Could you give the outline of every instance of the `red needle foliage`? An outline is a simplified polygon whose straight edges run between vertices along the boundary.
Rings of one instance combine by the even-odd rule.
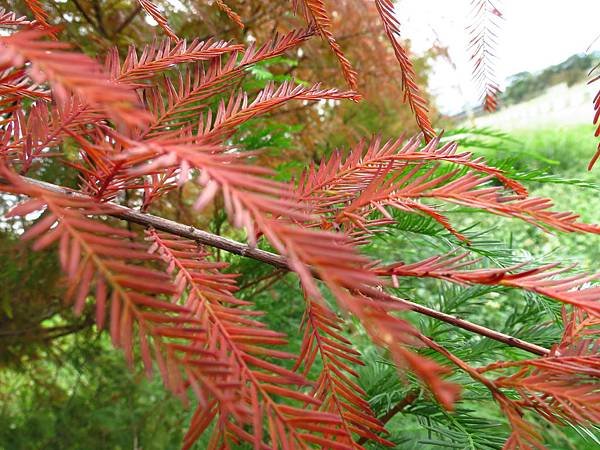
[[[419,262],[410,264],[397,263],[377,270],[379,275],[389,275],[393,277],[426,277],[437,278],[456,283],[466,285],[476,284],[514,287],[532,291],[537,293],[577,307],[594,315],[600,315],[600,304],[597,300],[600,291],[598,287],[591,287],[586,284],[598,277],[598,275],[575,275],[563,278],[554,278],[570,269],[568,268],[556,268],[560,265],[555,263],[529,269],[524,269],[522,264],[505,268],[479,269],[465,269],[476,264],[478,260],[470,259],[467,253],[457,255],[435,256]]]
[[[168,23],[168,21],[160,11],[158,7],[152,2],[148,0],[137,0],[146,13],[152,17],[164,31],[167,36],[171,39],[177,41],[179,39],[175,33],[171,28]]]
[[[497,98],[499,91],[498,83],[495,74],[495,48],[497,44],[497,38],[498,22],[503,16],[493,0],[472,0],[472,8],[473,22],[468,28],[471,38],[470,44],[471,58],[474,64],[474,77],[476,81],[480,86],[482,90],[483,104],[486,111],[492,112],[496,110],[497,106]]]
[[[222,0],[215,0],[215,3],[229,18],[231,20],[242,29],[244,28],[244,24],[242,18],[231,8]]]
[[[47,23],[48,18],[48,14],[42,6],[38,0],[25,0],[26,5],[33,14],[36,22],[42,28],[50,28],[48,21]]]
[[[400,25],[392,0],[376,0],[375,3],[383,23],[385,31],[392,45],[401,70],[401,82],[404,92],[404,99],[409,105],[415,116],[417,123],[423,134],[426,141],[430,141],[436,134],[429,119],[427,102],[420,92],[419,88],[416,82],[414,68],[407,52],[400,42]]]
[[[525,188],[519,183],[506,177],[501,170],[489,166],[480,158],[473,158],[470,153],[457,153],[456,145],[452,143],[440,147],[437,138],[421,149],[416,138],[405,142],[401,139],[382,144],[380,138],[374,138],[368,146],[363,141],[350,152],[344,161],[340,152],[334,152],[331,158],[317,168],[313,166],[301,176],[298,189],[300,197],[313,203],[313,207],[323,216],[328,224],[342,227],[353,236],[360,240],[377,228],[395,222],[389,210],[396,209],[428,216],[438,222],[461,240],[468,240],[452,226],[449,219],[438,205],[424,203],[428,200],[441,201],[483,210],[500,215],[518,218],[545,229],[552,228],[567,232],[583,231],[596,234],[600,233],[600,227],[579,222],[577,214],[551,211],[552,203],[550,199],[529,197]],[[450,162],[470,169],[465,175],[461,175],[461,168],[443,172],[438,165],[425,165],[426,162]],[[502,185],[495,185],[490,183],[495,177]]]
[[[63,42],[47,41],[41,40],[49,32],[45,30],[23,30],[10,35],[0,37],[2,52],[0,63],[5,67],[18,68],[28,63],[28,75],[36,84],[48,81],[53,90],[53,95],[61,102],[69,101],[72,96],[79,97],[92,105],[104,108],[114,119],[133,125],[139,124],[145,120],[146,116],[142,110],[138,108],[138,100],[133,90],[126,86],[119,85],[110,79],[107,73],[100,64],[85,55],[65,51],[69,46]]]
[[[595,136],[600,138],[600,88],[595,96],[593,100],[594,111],[593,124],[596,125]],[[589,82],[590,84],[596,82],[600,81],[600,65],[597,65],[591,72],[594,76]],[[600,142],[598,145],[598,149],[588,165],[588,170],[591,170],[599,157],[600,157]]]
[[[273,444],[309,446],[311,442],[326,443],[338,436],[335,428],[341,421],[339,417],[315,411],[287,406],[279,398],[283,397],[311,404],[319,403],[314,397],[300,391],[299,387],[311,384],[303,376],[277,365],[277,360],[296,358],[293,354],[266,346],[286,344],[285,335],[268,329],[256,319],[262,313],[247,309],[250,304],[235,298],[235,275],[225,275],[220,272],[226,265],[205,260],[207,254],[202,252],[194,242],[172,236],[157,233],[151,230],[147,237],[153,244],[149,251],[158,253],[168,266],[167,272],[173,275],[182,296],[180,302],[193,309],[206,331],[211,350],[219,357],[226,371],[214,374],[223,377],[214,381],[216,386],[228,386],[232,392],[225,402],[213,402],[200,383],[193,387],[201,393],[201,401],[186,440],[186,447],[194,442],[212,421],[206,419],[219,414],[223,418],[216,429],[217,436],[213,436],[212,441],[221,445],[230,440],[231,432],[243,440],[258,444],[262,442],[263,423],[269,419],[269,436]],[[327,421],[330,428],[314,426],[321,421]],[[232,411],[239,417],[239,423],[228,417]],[[243,431],[246,424],[252,425],[252,432]],[[310,432],[318,431],[322,437],[311,436]],[[208,361],[207,367],[215,366]]]
[[[600,234],[600,226],[579,222],[577,214],[552,211],[549,199],[531,198],[523,185],[471,153],[459,151],[454,143],[441,145],[426,114],[426,104],[415,83],[412,66],[399,40],[399,24],[390,1],[375,3],[401,67],[403,90],[428,143],[422,146],[420,137],[384,141],[378,136],[308,168],[293,185],[276,181],[254,153],[236,146],[236,132],[249,121],[294,103],[360,101],[355,73],[332,33],[327,7],[323,1],[304,1],[299,5],[312,26],[274,37],[266,43],[245,45],[211,39],[180,41],[155,3],[139,0],[169,38],[120,55],[117,49],[109,50],[104,66],[86,55],[69,51],[66,44],[49,39],[51,32],[37,10],[38,2],[29,2],[39,25],[2,11],[0,25],[10,30],[0,37],[2,137],[0,141],[0,190],[24,198],[7,216],[41,215],[22,235],[37,252],[55,244],[68,284],[66,299],[78,314],[93,304],[98,328],[108,326],[114,345],[122,349],[131,365],[139,358],[149,373],[157,366],[166,387],[186,402],[192,392],[198,404],[183,446],[188,449],[211,426],[210,448],[228,448],[244,441],[258,448],[315,448],[360,449],[365,439],[392,446],[357,380],[360,355],[343,331],[344,320],[328,300],[334,299],[340,311],[356,318],[368,337],[387,352],[403,376],[413,375],[442,407],[452,411],[460,396],[460,386],[445,379],[453,370],[424,355],[423,346],[436,351],[489,390],[514,429],[505,448],[542,448],[539,432],[522,417],[530,409],[548,421],[587,425],[598,422],[598,351],[599,291],[593,275],[558,276],[566,270],[549,263],[534,267],[478,268],[468,254],[437,256],[412,264],[397,262],[383,266],[363,255],[358,248],[395,221],[396,210],[432,217],[460,241],[468,241],[447,216],[447,206],[453,204],[525,221],[543,229]],[[565,334],[548,355],[534,360],[501,361],[478,369],[468,365],[397,314],[405,308],[382,293],[388,287],[386,278],[427,277],[462,284],[498,285],[530,291],[564,303]],[[251,303],[236,297],[236,276],[193,241],[151,229],[141,233],[120,228],[109,217],[118,204],[133,195],[144,211],[156,204],[171,190],[185,184],[199,192],[194,205],[199,212],[221,198],[231,224],[245,232],[251,245],[271,245],[298,276],[305,294],[304,332],[299,356],[285,351],[286,336],[265,326]],[[292,81],[268,82],[260,91],[244,91],[242,82],[249,67],[284,54],[309,40],[315,31],[326,39],[339,60],[351,91]],[[78,189],[58,192],[42,184],[32,184],[23,176],[36,164],[44,164],[49,157],[77,175]],[[222,2],[216,2],[237,23],[239,18]],[[496,89],[487,88],[486,101],[492,105]],[[76,149],[75,155],[63,152],[67,142]],[[310,379],[314,368],[322,367],[316,379]]]
[[[14,12],[8,11],[4,8],[0,8],[0,25],[4,27],[17,26],[22,26],[31,25],[34,21],[30,21],[26,16],[19,16]]]
[[[328,43],[331,49],[336,56],[340,64],[345,79],[351,90],[356,90],[358,85],[357,80],[358,75],[345,55],[341,47],[333,35],[331,19],[324,0],[293,0],[294,5],[294,9],[298,9],[300,4],[304,15],[308,22],[312,23],[321,35]]]

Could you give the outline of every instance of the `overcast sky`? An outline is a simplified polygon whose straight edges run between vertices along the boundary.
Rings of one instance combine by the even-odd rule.
[[[496,0],[496,5],[504,16],[501,25],[497,50],[497,77],[502,85],[508,76],[524,71],[536,71],[561,62],[573,54],[589,51],[600,51],[600,0]],[[437,105],[443,112],[450,113],[461,111],[466,106],[478,103],[479,92],[477,87],[472,81],[472,66],[467,52],[468,34],[465,29],[468,23],[471,11],[470,0],[402,0],[396,5],[403,26],[402,30],[404,37],[411,39],[413,50],[418,53],[429,47],[436,39],[448,48],[456,69],[447,61],[437,61],[430,82],[430,89],[435,96]]]

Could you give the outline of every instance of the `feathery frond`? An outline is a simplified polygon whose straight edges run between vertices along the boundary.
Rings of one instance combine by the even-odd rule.
[[[215,3],[229,18],[231,20],[242,29],[244,28],[244,24],[241,17],[231,8],[222,0],[215,0]]]
[[[350,62],[345,55],[341,47],[333,35],[331,19],[323,0],[301,0],[304,15],[308,21],[314,25],[319,33],[328,43],[332,51],[336,56],[340,64],[345,79],[348,85],[351,90],[357,90],[358,86],[357,72],[355,71]],[[294,9],[297,9],[299,0],[293,0],[294,4]]]
[[[139,124],[145,119],[145,115],[138,107],[138,102],[133,90],[111,81],[100,65],[92,59],[82,54],[64,51],[69,46],[61,42],[41,41],[48,31],[34,30],[18,31],[12,35],[0,37],[0,61],[4,64],[11,64],[15,67],[22,67],[28,60],[32,65],[28,72],[29,76],[38,84],[48,80],[53,90],[53,95],[64,102],[71,93],[94,105],[101,106],[118,119],[130,124]]]
[[[105,118],[104,114],[99,114],[97,110],[88,107],[75,96],[71,95],[64,99],[55,98],[54,102],[38,101],[32,104],[28,111],[27,117],[21,114],[14,115],[12,127],[7,129],[7,137],[12,137],[13,141],[4,150],[11,160],[21,163],[20,171],[22,175],[27,172],[35,158],[57,155],[51,149],[55,148],[66,138],[74,135],[90,124],[98,123]]]
[[[361,438],[374,440],[389,447],[394,445],[377,434],[385,432],[383,425],[374,415],[366,399],[366,392],[351,378],[357,378],[358,374],[351,367],[357,364],[361,366],[360,353],[351,348],[351,342],[341,335],[341,320],[324,303],[307,300],[307,306],[303,320],[304,326],[301,353],[296,364],[297,369],[302,364],[304,375],[308,374],[316,358],[322,361],[323,366],[312,395],[321,401],[320,409],[341,417],[340,432],[340,440],[354,448],[364,448],[352,438],[353,432]]]
[[[316,211],[329,217],[332,222],[344,227],[348,232],[369,233],[370,228],[393,223],[393,219],[385,208],[389,207],[430,216],[460,239],[466,240],[452,225],[439,207],[423,203],[427,199],[447,202],[478,209],[504,216],[518,218],[546,230],[552,228],[568,232],[582,231],[596,234],[600,232],[600,226],[580,223],[576,214],[551,211],[552,203],[549,199],[528,197],[519,183],[503,175],[501,171],[487,167],[481,159],[469,160],[469,154],[455,155],[455,144],[449,144],[437,150],[437,140],[432,141],[423,152],[416,152],[415,141],[410,141],[402,151],[397,144],[381,146],[376,139],[362,158],[364,147],[360,144],[344,162],[337,153],[318,170],[313,168],[300,179],[299,191],[306,200],[313,203]],[[453,162],[490,175],[481,177],[472,170],[461,176],[459,169],[439,173],[437,164],[425,166],[425,162],[437,160]],[[496,177],[516,193],[511,192],[489,182]],[[373,219],[372,212],[379,216]]]
[[[473,22],[468,28],[471,38],[469,45],[469,49],[474,66],[474,75],[475,81],[479,83],[483,92],[482,96],[485,110],[491,112],[497,109],[497,96],[499,92],[498,83],[495,76],[495,48],[497,44],[497,40],[498,20],[503,17],[501,12],[496,8],[494,0],[471,0],[472,8]]]
[[[168,20],[164,16],[156,5],[152,1],[148,0],[138,0],[138,2],[145,12],[154,19],[167,35],[171,39],[175,41],[179,40],[178,36],[174,32],[169,25]]]
[[[7,98],[2,100],[3,103],[8,102],[8,98],[12,97],[14,101],[20,98],[32,99],[33,100],[38,99],[49,100],[50,98],[48,91],[38,84],[33,83],[28,77],[24,69],[12,70],[8,69],[0,73],[0,96]],[[3,110],[2,113],[6,114],[7,110]]]
[[[38,0],[25,0],[26,5],[33,15],[37,24],[42,28],[47,29],[52,28],[48,22],[48,14],[42,6]]]
[[[409,264],[397,263],[384,267],[375,269],[379,275],[398,277],[420,277],[437,278],[456,283],[466,285],[478,284],[485,285],[495,285],[520,288],[526,290],[573,305],[588,312],[592,315],[600,317],[600,286],[589,286],[590,281],[598,278],[599,274],[593,275],[579,274],[561,278],[555,277],[572,268],[558,268],[559,264],[554,263],[532,268],[523,268],[524,264],[503,268],[469,268],[477,263],[480,259],[471,259],[468,253],[461,254],[450,254],[430,257],[425,260]]]
[[[169,272],[176,276],[176,284],[182,294],[181,301],[195,312],[207,334],[208,351],[218,354],[236,369],[224,382],[240,391],[237,395],[239,404],[235,406],[245,413],[243,422],[236,424],[220,408],[215,441],[227,445],[227,434],[233,434],[259,448],[266,446],[270,439],[271,448],[284,447],[308,447],[313,443],[336,448],[353,448],[338,443],[335,428],[340,421],[336,415],[285,405],[277,397],[311,404],[320,403],[299,389],[309,383],[305,378],[276,364],[277,360],[295,358],[295,355],[265,346],[286,344],[285,335],[267,329],[255,319],[262,313],[246,309],[249,303],[235,298],[232,294],[236,290],[234,276],[221,274],[224,264],[207,262],[196,243],[150,230],[147,237],[153,244],[151,250],[156,251],[169,266]],[[200,405],[185,440],[184,448],[189,448],[210,422],[206,421],[204,415],[213,413],[204,405]],[[263,434],[264,423],[268,423],[268,433]],[[316,425],[324,420],[328,423],[327,427]],[[250,427],[243,431],[246,424]]]
[[[593,119],[593,124],[596,125],[595,136],[600,138],[600,87],[593,100],[594,109],[595,113]],[[588,166],[588,170],[592,169],[595,163],[600,156],[600,142],[598,145],[598,149],[593,157],[590,161]],[[593,77],[589,82],[590,84],[596,82],[600,81],[600,73]],[[593,68],[591,74],[597,71],[600,72],[600,64]]]
[[[418,138],[414,137],[407,140],[403,137],[382,143],[381,137],[377,136],[367,143],[364,139],[354,147],[343,161],[341,150],[336,150],[326,162],[322,162],[318,168],[313,164],[303,176],[299,186],[304,199],[308,199],[310,195],[318,195],[320,190],[327,190],[338,182],[343,182],[352,185],[361,178],[370,177],[384,169],[401,170],[412,164],[442,161],[451,163],[461,166],[495,177],[507,188],[522,196],[527,195],[527,189],[520,183],[506,176],[500,169],[487,165],[482,157],[476,157],[470,152],[463,152],[457,153],[458,147],[455,143],[451,142],[441,145],[439,139],[434,139],[422,148]]]
[[[11,27],[24,26],[31,25],[31,23],[26,16],[19,16],[14,12],[9,11],[4,8],[0,7],[0,27],[6,28],[7,27]]]
[[[355,100],[359,98],[354,91],[340,91],[336,89],[324,89],[318,84],[308,87],[286,81],[277,86],[274,82],[270,82],[250,102],[246,92],[241,91],[230,96],[227,101],[221,100],[214,116],[210,108],[205,114],[201,111],[198,128],[196,142],[206,144],[221,142],[230,137],[239,125],[257,116],[266,114],[292,100],[313,102],[323,100]],[[174,129],[178,130],[184,120],[206,105],[189,105],[206,98],[211,91],[206,89],[206,84],[202,79],[202,74],[194,77],[205,89],[195,89],[191,87],[189,77],[184,81],[180,79],[179,90],[175,88],[168,79],[164,80],[167,87],[168,108],[164,107],[157,91],[148,92],[148,103],[156,118],[151,125],[157,130],[150,136],[160,139],[161,129]],[[192,90],[197,91],[198,95],[190,95]]]
[[[391,43],[397,60],[401,70],[401,82],[404,92],[404,101],[408,103],[415,116],[417,124],[423,133],[426,142],[428,142],[436,136],[428,115],[428,107],[427,102],[420,90],[415,79],[415,72],[409,56],[406,50],[402,45],[400,41],[400,24],[392,0],[376,0],[375,3],[383,24],[385,32]]]
[[[188,385],[192,383],[201,402],[206,402],[209,394],[216,396],[234,412],[237,399],[229,396],[219,385],[219,379],[229,374],[230,367],[218,354],[204,349],[207,337],[195,309],[169,301],[168,296],[178,293],[178,288],[165,273],[149,268],[142,263],[157,259],[148,253],[145,245],[129,240],[134,237],[130,232],[110,226],[92,218],[106,214],[107,208],[89,200],[56,194],[26,183],[4,170],[1,174],[12,182],[4,189],[14,193],[28,195],[30,199],[14,208],[9,215],[20,216],[39,210],[45,210],[45,214],[22,236],[25,240],[34,239],[33,249],[41,250],[58,241],[60,261],[69,281],[68,298],[79,315],[86,306],[88,295],[94,295],[97,327],[103,328],[108,319],[113,344],[123,349],[127,362],[134,364],[134,341],[138,340],[141,360],[149,374],[155,361],[166,386],[185,402]]]
[[[209,60],[226,54],[245,50],[242,45],[221,41],[215,41],[211,39],[204,41],[194,40],[188,43],[184,40],[179,40],[173,45],[170,40],[164,39],[145,46],[138,57],[138,51],[134,46],[130,46],[124,62],[120,64],[118,50],[115,48],[111,49],[106,59],[105,64],[113,79],[120,83],[131,84],[135,86],[135,82],[153,77],[162,72],[173,69],[174,65],[199,62]]]

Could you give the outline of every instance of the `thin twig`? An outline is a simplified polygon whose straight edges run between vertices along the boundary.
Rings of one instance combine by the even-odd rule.
[[[406,396],[390,409],[380,420],[384,424],[390,421],[395,415],[399,413],[405,408],[411,404],[418,398],[420,393],[420,389],[414,389],[406,394]],[[361,443],[359,440],[359,444]]]
[[[420,393],[420,389],[415,389],[408,392],[405,397],[393,406],[385,415],[380,418],[381,423],[385,425],[388,422],[396,415],[404,410],[408,406],[418,399]],[[357,444],[361,445],[365,444],[369,439],[363,436],[357,442]]]
[[[125,19],[116,29],[113,33],[113,37],[118,36],[133,20],[140,12],[142,9],[141,5],[137,4],[139,5],[134,9],[131,12]]]
[[[242,290],[247,289],[261,283],[262,282],[278,276],[286,272],[281,269],[275,269],[275,270],[271,272],[256,279],[250,281],[238,287],[238,292]]]
[[[105,206],[113,212],[106,213],[119,219],[173,234],[182,237],[194,240],[202,244],[214,247],[238,255],[254,259],[288,271],[292,271],[286,257],[266,251],[217,235],[183,224],[112,203],[106,203]],[[463,329],[489,338],[540,356],[548,355],[550,351],[543,347],[465,320],[396,296],[369,287],[361,288],[361,293],[386,301],[400,303],[409,310],[425,315]],[[88,196],[72,190],[52,184],[22,176],[22,180],[30,184],[56,193],[76,196],[78,198],[93,200]],[[0,177],[0,185],[10,183]]]
[[[87,13],[78,0],[73,0],[73,2],[75,6],[79,11],[87,22],[97,31],[99,31],[98,25],[97,25]]]
[[[108,35],[105,28],[104,24],[102,8],[101,7],[98,0],[94,0],[93,2],[93,6],[95,13],[96,21],[98,25],[98,30],[102,36],[108,38]]]

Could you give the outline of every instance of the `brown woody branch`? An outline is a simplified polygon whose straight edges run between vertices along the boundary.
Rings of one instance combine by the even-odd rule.
[[[200,243],[238,255],[251,258],[266,263],[283,270],[292,271],[285,257],[269,252],[217,235],[183,224],[150,214],[137,211],[133,209],[112,203],[107,203],[106,206],[112,209],[111,216],[129,222],[152,228],[196,241]],[[549,355],[549,350],[543,347],[485,327],[402,298],[371,288],[364,288],[365,295],[375,295],[380,299],[400,303],[409,310],[413,311],[480,335],[526,351],[541,356]],[[76,196],[82,198],[89,198],[85,195],[60,186],[29,178],[23,177],[23,181],[55,193]],[[9,183],[0,177],[0,185]]]
[[[115,37],[119,35],[134,19],[141,11],[142,9],[141,5],[138,4],[116,29],[115,29],[113,33],[112,33],[114,38]]]
[[[387,411],[388,412],[379,419],[384,425],[391,420],[394,416],[403,411],[406,407],[410,405],[419,397],[420,391],[419,389],[415,389],[405,394],[407,395]],[[356,442],[360,445],[365,444],[369,439],[363,436]]]
[[[73,0],[73,2],[75,6],[82,15],[83,18],[91,25],[93,29],[99,32],[99,28],[98,26],[91,17],[82,6],[78,0]]]
[[[407,393],[406,396],[390,409],[384,416],[379,419],[384,424],[390,421],[395,415],[399,413],[414,402],[418,398],[420,393],[420,389],[416,389]]]
[[[94,0],[93,3],[93,8],[95,13],[96,21],[96,22],[98,26],[98,30],[102,36],[107,37],[108,37],[104,24],[103,14],[101,6],[99,3],[99,0]]]

